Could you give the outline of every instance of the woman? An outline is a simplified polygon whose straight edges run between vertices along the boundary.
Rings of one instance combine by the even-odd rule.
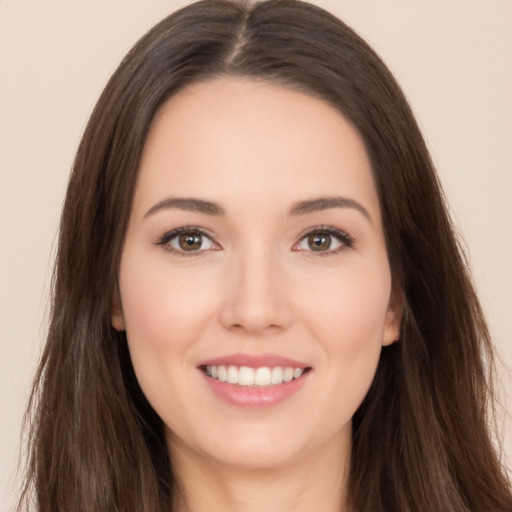
[[[114,74],[96,106],[78,150],[62,216],[51,325],[32,400],[33,422],[26,496],[33,484],[39,510],[258,510],[459,511],[512,510],[511,490],[489,437],[487,411],[491,397],[487,369],[492,362],[492,348],[484,320],[448,218],[428,152],[406,102],[395,81],[373,51],[343,23],[317,8],[293,0],[247,4],[212,0],[193,4],[161,22],[134,47]]]

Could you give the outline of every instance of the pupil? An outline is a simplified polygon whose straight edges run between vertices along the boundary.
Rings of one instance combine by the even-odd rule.
[[[317,251],[328,250],[331,245],[331,239],[330,235],[320,234],[310,235],[308,241],[310,246],[313,251]]]
[[[186,251],[196,250],[200,249],[201,245],[201,235],[195,234],[182,234],[179,239],[179,244],[182,249]]]

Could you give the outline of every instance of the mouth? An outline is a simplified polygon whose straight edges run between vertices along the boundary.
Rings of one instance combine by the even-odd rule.
[[[207,376],[220,382],[232,384],[243,387],[248,387],[261,388],[278,385],[290,382],[298,379],[311,370],[311,367],[277,366],[262,366],[254,368],[247,366],[225,365],[203,365],[199,367]]]
[[[232,354],[225,356],[204,361],[197,367],[213,394],[230,405],[245,409],[257,409],[266,408],[292,398],[306,385],[313,368],[300,361],[273,354],[250,355],[246,354]]]

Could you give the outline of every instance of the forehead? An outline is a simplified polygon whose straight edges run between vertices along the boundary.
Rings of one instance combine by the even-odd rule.
[[[312,96],[277,85],[240,78],[225,77],[220,79],[193,84],[168,100],[155,116],[142,156],[134,207],[149,207],[164,196],[199,196],[225,204],[227,210],[243,198],[245,204],[253,203],[263,207],[269,204],[286,204],[299,200],[322,196],[341,195],[363,202],[372,215],[378,217],[379,206],[370,164],[359,134],[335,108]]]

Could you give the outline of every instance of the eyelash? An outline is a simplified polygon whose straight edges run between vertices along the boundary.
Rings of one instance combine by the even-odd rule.
[[[313,235],[327,235],[336,239],[341,243],[340,247],[333,249],[329,249],[325,251],[315,251],[311,249],[307,251],[311,255],[324,257],[334,255],[344,251],[353,247],[357,240],[345,232],[331,226],[317,226],[307,230],[307,231],[301,234],[298,242],[293,245],[296,247],[305,239]]]
[[[167,232],[156,240],[155,245],[161,247],[165,250],[184,257],[191,256],[197,256],[203,253],[205,250],[192,251],[178,250],[172,247],[169,242],[170,242],[175,238],[183,234],[200,235],[207,238],[217,245],[213,240],[213,236],[209,232],[198,226],[185,226]]]
[[[325,256],[333,255],[353,247],[356,242],[355,238],[340,230],[329,226],[318,226],[309,229],[300,235],[298,241],[293,246],[294,249],[305,239],[313,235],[327,235],[336,239],[341,243],[340,247],[323,251],[305,250],[312,255]],[[155,241],[155,245],[161,247],[165,250],[184,257],[191,256],[197,256],[203,254],[207,249],[192,251],[178,250],[170,246],[169,242],[183,234],[197,235],[198,234],[209,239],[214,244],[220,248],[209,231],[197,226],[185,226],[167,232]],[[304,249],[297,248],[296,251],[303,251]]]

